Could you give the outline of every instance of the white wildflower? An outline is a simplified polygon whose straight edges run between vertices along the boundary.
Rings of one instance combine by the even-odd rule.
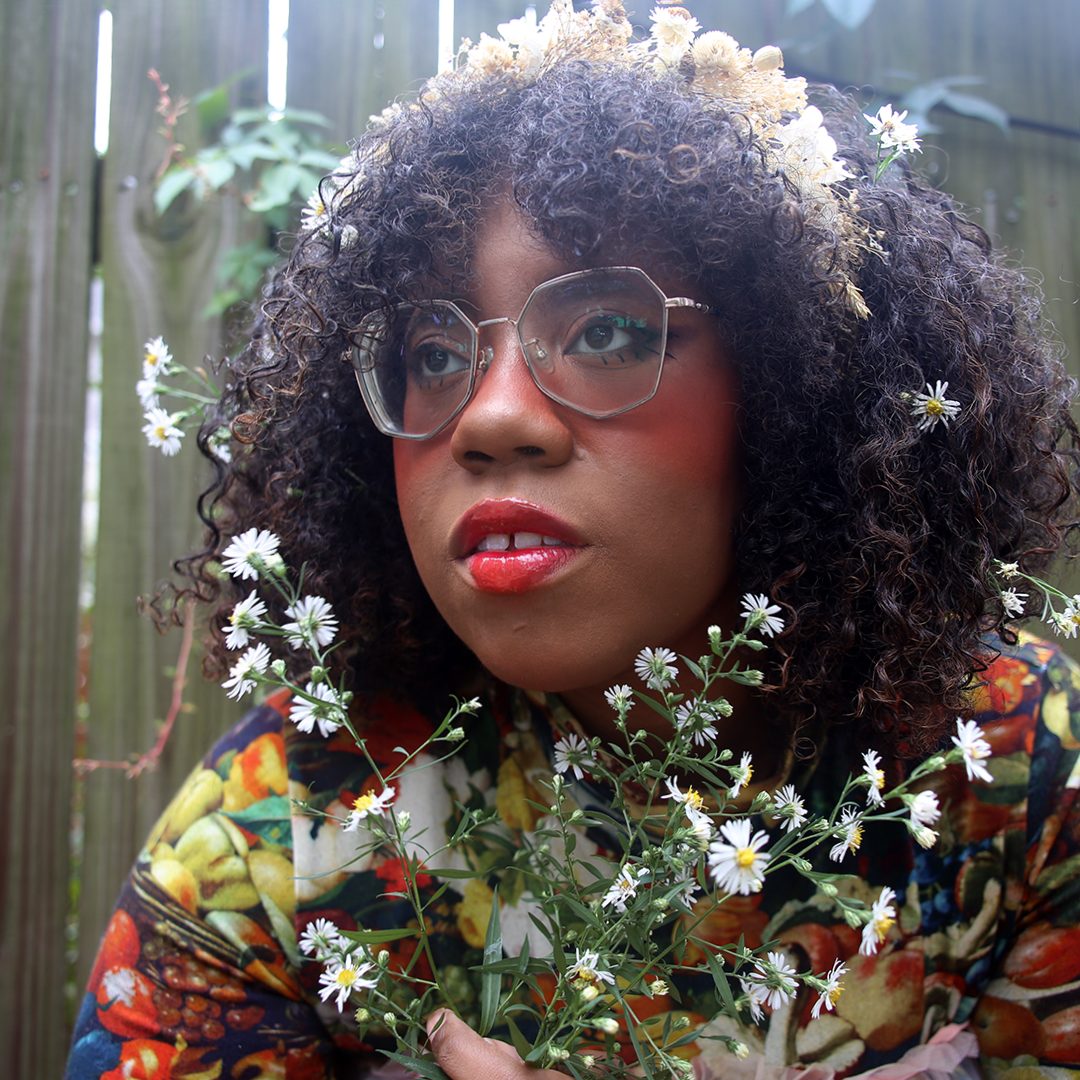
[[[782,953],[770,951],[768,955],[768,965],[763,965],[759,960],[747,980],[741,980],[743,990],[750,995],[752,1012],[755,1012],[755,1018],[760,1017],[760,1005],[766,1005],[772,1009],[779,1008],[792,1000],[798,988],[797,982],[792,978],[797,972],[790,966]]]
[[[694,701],[681,703],[675,710],[675,726],[681,732],[687,732],[695,746],[703,746],[716,739],[717,734],[714,724],[714,712],[709,703],[697,697]]]
[[[599,969],[600,958],[597,952],[587,951],[583,953],[576,949],[575,963],[567,969],[567,978],[571,980],[578,980],[593,985],[603,982],[614,985],[615,979],[611,972]]]
[[[921,151],[917,125],[903,123],[908,114],[907,109],[897,115],[890,104],[884,104],[874,116],[863,114],[871,126],[871,134],[879,143],[882,148],[889,149],[895,148],[899,153],[917,152]]]
[[[909,828],[913,837],[922,848],[928,849],[934,845],[938,838],[938,834],[932,829],[926,826],[910,823]]]
[[[159,376],[167,373],[167,366],[173,358],[164,342],[161,335],[144,343],[143,369],[143,380],[154,380]]]
[[[881,760],[880,755],[875,751],[871,750],[863,753],[864,771],[861,780],[868,785],[867,800],[869,805],[881,805],[884,801],[881,793],[884,788],[885,780],[885,773],[880,767]]]
[[[912,415],[918,422],[917,426],[920,431],[928,431],[940,422],[947,427],[950,420],[955,419],[961,411],[961,402],[946,398],[949,382],[938,381],[936,385],[926,384],[926,393],[915,394],[911,401],[910,408]]]
[[[343,831],[358,831],[361,822],[367,818],[383,816],[392,803],[395,793],[395,788],[387,785],[379,795],[369,792],[357,797],[343,827]]]
[[[605,691],[605,698],[610,706],[619,713],[623,714],[633,707],[634,703],[632,687],[623,684],[612,687]]]
[[[372,989],[378,984],[378,978],[367,978],[367,973],[373,969],[373,965],[366,962],[361,963],[356,956],[347,956],[340,962],[330,962],[319,978],[321,986],[319,993],[321,1000],[325,1002],[333,995],[337,994],[336,1007],[342,1011],[352,992],[363,989]]]
[[[823,1007],[828,1011],[832,1011],[835,1007],[843,989],[840,985],[840,981],[848,971],[841,961],[836,960],[828,974],[823,977],[827,985],[818,991],[819,996],[812,1009],[812,1018],[817,1020]]]
[[[324,737],[328,737],[342,727],[345,721],[345,713],[340,699],[336,691],[326,682],[315,683],[308,681],[305,692],[319,701],[294,700],[290,714],[290,719],[297,729],[305,733],[310,733],[317,723],[320,734]]]
[[[326,918],[319,918],[308,923],[300,937],[298,943],[301,950],[305,955],[313,956],[320,961],[337,954],[342,947],[348,945],[348,940],[342,936],[336,924]]]
[[[741,613],[746,621],[745,632],[759,629],[762,635],[771,637],[784,630],[784,619],[777,617],[782,610],[779,605],[771,604],[769,598],[763,594],[758,595],[747,593],[742,598],[743,609]]]
[[[225,571],[234,577],[257,580],[259,566],[267,566],[276,555],[281,540],[270,531],[251,528],[234,538],[232,542],[222,553],[222,564]]]
[[[1028,593],[1020,593],[1011,588],[1001,591],[1000,598],[1006,616],[1019,616],[1023,615],[1025,608],[1025,602],[1028,597]]]
[[[711,875],[718,889],[731,894],[747,895],[760,891],[764,880],[765,867],[771,856],[760,849],[768,842],[767,834],[761,830],[751,837],[751,822],[747,817],[734,821],[727,821],[719,827],[723,840],[714,841],[709,848],[708,861]]]
[[[964,763],[969,781],[977,778],[988,783],[993,781],[992,774],[980,763],[991,756],[990,744],[983,739],[979,725],[973,720],[964,721],[958,718],[957,723],[957,735],[952,736],[952,742],[962,751]]]
[[[775,814],[783,819],[783,830],[788,831],[793,831],[797,829],[807,820],[808,814],[804,801],[796,792],[793,785],[787,784],[780,789],[774,797],[773,802]]]
[[[635,673],[652,689],[661,690],[667,687],[678,675],[678,669],[673,665],[677,655],[669,649],[663,648],[654,649],[646,647],[635,658]]]
[[[144,417],[145,422],[142,431],[151,447],[160,449],[167,456],[174,456],[179,452],[184,432],[175,426],[180,414],[171,414],[161,407],[149,408]]]
[[[776,137],[783,148],[783,159],[795,163],[804,177],[811,182],[827,185],[851,176],[836,157],[838,146],[824,126],[824,118],[817,106],[809,106],[799,116],[778,129]]]
[[[266,670],[270,660],[270,651],[264,643],[247,648],[230,671],[229,676],[222,684],[222,688],[228,691],[228,696],[237,700],[256,688],[257,680],[251,677],[253,672],[261,674]]]
[[[919,825],[934,825],[940,817],[940,809],[938,797],[933,791],[924,791],[904,799],[908,804],[912,820]]]
[[[666,798],[682,804],[687,814],[694,812],[702,812],[706,806],[703,796],[693,787],[688,787],[685,793],[681,790],[677,781],[672,779],[666,779]]]
[[[249,595],[235,606],[228,620],[231,628],[226,639],[226,648],[233,650],[246,647],[249,642],[250,632],[258,628],[267,615],[266,605],[257,595],[256,591],[252,590]]]
[[[739,766],[729,766],[729,772],[734,783],[729,792],[731,799],[737,799],[744,785],[749,783],[753,774],[752,757],[749,752],[743,752]]]
[[[842,812],[841,818],[833,835],[841,841],[832,847],[829,854],[831,859],[838,862],[844,859],[849,852],[854,853],[861,844],[863,836],[863,826],[859,818],[858,811],[851,807],[846,807]]]
[[[562,774],[571,769],[578,780],[583,779],[583,769],[588,769],[594,766],[595,762],[588,752],[588,743],[576,733],[570,733],[556,742],[554,746],[555,768],[556,772]]]
[[[640,880],[648,873],[643,869],[635,873],[629,865],[624,864],[620,869],[615,879],[602,899],[601,903],[602,907],[614,906],[616,912],[624,914],[628,902],[636,896]]]
[[[859,952],[863,955],[875,955],[880,944],[884,942],[889,930],[895,923],[896,913],[892,903],[897,896],[891,888],[885,887],[872,905],[870,919],[863,929]]]
[[[136,384],[136,392],[141,405],[145,412],[160,408],[159,387],[155,378],[140,379]]]
[[[330,209],[324,201],[320,190],[316,189],[309,198],[306,205],[301,212],[301,227],[303,231],[308,232],[317,231],[330,223]]]
[[[313,647],[318,646],[325,647],[331,644],[338,629],[338,622],[330,604],[324,598],[317,596],[307,596],[286,608],[286,614],[296,621],[284,624],[283,628],[286,638],[294,648],[301,646]]]

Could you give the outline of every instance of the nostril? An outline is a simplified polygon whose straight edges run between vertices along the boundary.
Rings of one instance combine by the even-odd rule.
[[[517,453],[523,456],[542,456],[547,452],[541,447],[533,445],[528,445],[515,448]]]

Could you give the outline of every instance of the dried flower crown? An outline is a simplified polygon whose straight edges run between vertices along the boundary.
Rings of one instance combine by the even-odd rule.
[[[477,43],[464,39],[454,67],[428,80],[421,92],[421,100],[436,101],[443,87],[464,79],[501,76],[528,86],[558,64],[575,58],[627,67],[661,77],[677,72],[688,91],[746,118],[765,150],[766,164],[781,172],[796,192],[805,220],[836,234],[845,281],[835,289],[846,309],[862,319],[870,314],[852,273],[870,244],[852,193],[832,185],[851,177],[837,156],[837,145],[826,129],[821,111],[807,101],[805,79],[784,76],[782,50],[769,44],[753,53],[723,31],[702,31],[699,22],[681,6],[653,9],[651,35],[643,41],[632,41],[633,28],[619,0],[594,0],[592,11],[575,11],[570,0],[552,0],[550,10],[540,20],[520,18],[498,25],[499,38],[482,33]],[[370,119],[376,129],[414,105],[397,102]],[[305,229],[323,225],[329,215],[321,200],[309,208]],[[349,162],[345,162],[337,194],[348,188]]]

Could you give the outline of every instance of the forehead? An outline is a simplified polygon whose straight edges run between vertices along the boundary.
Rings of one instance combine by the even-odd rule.
[[[480,218],[471,257],[465,272],[465,290],[460,298],[479,310],[488,318],[519,312],[534,289],[553,278],[576,271],[607,266],[633,266],[644,271],[667,296],[684,296],[704,300],[701,290],[683,276],[675,274],[663,263],[640,252],[610,251],[591,259],[572,259],[555,252],[507,196],[492,202]]]

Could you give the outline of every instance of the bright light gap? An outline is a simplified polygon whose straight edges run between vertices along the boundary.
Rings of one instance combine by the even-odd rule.
[[[102,9],[99,16],[95,98],[94,143],[96,151],[103,155],[108,148],[111,97],[113,22],[112,13],[107,9]]]

